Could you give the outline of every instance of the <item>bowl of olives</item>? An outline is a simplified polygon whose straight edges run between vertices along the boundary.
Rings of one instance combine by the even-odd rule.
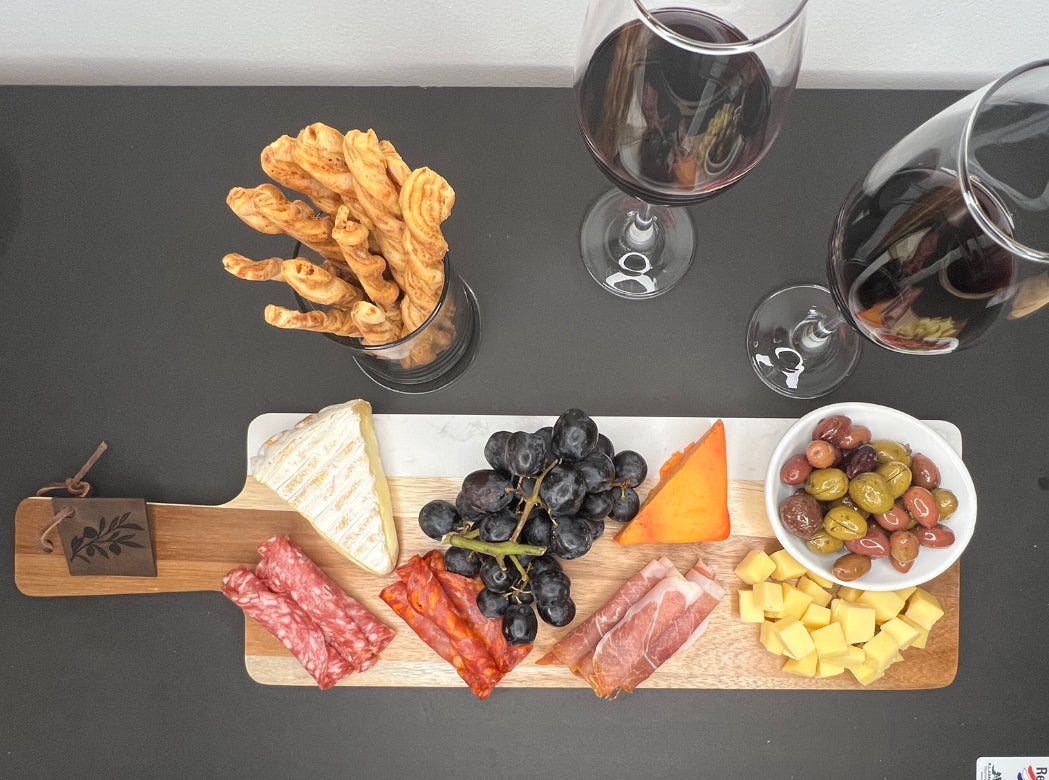
[[[839,403],[817,409],[792,424],[774,449],[766,472],[765,501],[772,528],[783,547],[808,569],[840,584],[878,591],[896,590],[928,582],[954,565],[971,539],[975,526],[977,503],[973,481],[958,452],[934,428],[898,410],[870,403]]]

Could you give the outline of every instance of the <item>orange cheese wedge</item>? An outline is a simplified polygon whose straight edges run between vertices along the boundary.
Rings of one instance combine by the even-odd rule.
[[[621,544],[682,543],[725,540],[730,534],[730,520],[728,510],[728,486],[725,430],[722,420],[717,420],[702,438],[671,456],[661,468],[659,481],[646,498],[635,518],[613,538]]]

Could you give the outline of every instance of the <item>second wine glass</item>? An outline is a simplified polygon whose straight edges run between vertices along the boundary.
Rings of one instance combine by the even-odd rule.
[[[803,49],[806,0],[592,0],[585,19],[575,72],[575,94],[578,120],[586,144],[597,164],[617,188],[601,196],[588,211],[582,227],[581,252],[587,270],[607,291],[625,298],[651,298],[669,290],[690,268],[696,243],[693,226],[683,206],[709,199],[739,181],[768,151],[779,132],[796,85]]]

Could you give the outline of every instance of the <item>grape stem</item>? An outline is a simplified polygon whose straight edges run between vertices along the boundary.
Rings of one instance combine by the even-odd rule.
[[[529,516],[532,509],[541,502],[540,495],[540,489],[542,482],[545,477],[554,467],[560,463],[560,459],[554,459],[537,477],[532,494],[528,496],[522,509],[520,518],[511,536],[511,541],[516,542]]]
[[[546,547],[518,543],[512,540],[498,543],[486,542],[479,539],[474,539],[455,533],[448,533],[441,539],[442,543],[474,551],[500,559],[505,556],[527,555],[538,556],[546,552]]]

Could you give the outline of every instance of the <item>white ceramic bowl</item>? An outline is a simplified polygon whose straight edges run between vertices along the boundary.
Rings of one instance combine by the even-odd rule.
[[[958,559],[972,538],[977,512],[977,499],[972,479],[960,456],[943,438],[924,423],[902,412],[883,406],[865,403],[840,403],[822,407],[801,418],[788,429],[772,453],[765,479],[765,502],[770,522],[779,541],[790,554],[809,569],[835,582],[867,590],[888,591],[926,583],[945,571]],[[798,488],[780,482],[779,475],[781,467],[790,456],[804,451],[818,422],[826,416],[845,414],[855,423],[869,426],[874,440],[887,439],[910,445],[912,452],[925,454],[937,465],[941,476],[941,486],[952,491],[958,499],[958,509],[943,523],[956,534],[952,546],[938,549],[922,547],[912,569],[906,575],[894,569],[887,558],[873,559],[870,571],[856,580],[845,582],[833,576],[831,570],[834,562],[848,550],[825,555],[811,551],[804,541],[787,530],[780,519],[780,504]]]

